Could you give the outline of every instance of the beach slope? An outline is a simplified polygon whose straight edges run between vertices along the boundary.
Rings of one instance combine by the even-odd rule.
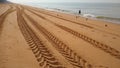
[[[7,4],[0,4],[0,68],[120,68],[120,40],[120,25],[103,21],[91,19],[73,15],[47,10],[45,9],[32,7],[23,5],[15,4],[9,4],[5,3]]]

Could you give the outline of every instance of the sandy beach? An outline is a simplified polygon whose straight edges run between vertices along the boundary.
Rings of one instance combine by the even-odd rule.
[[[120,24],[111,23],[103,21],[86,18],[74,15],[67,14],[59,12],[54,11],[46,10],[42,8],[37,8],[23,5],[15,4],[9,4],[5,3],[7,4],[0,4],[0,68],[120,68]]]

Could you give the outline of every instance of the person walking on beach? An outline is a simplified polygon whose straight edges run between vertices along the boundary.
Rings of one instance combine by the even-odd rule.
[[[81,10],[79,10],[79,14],[81,14]]]

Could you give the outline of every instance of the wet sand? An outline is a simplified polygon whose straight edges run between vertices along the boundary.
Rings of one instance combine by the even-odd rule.
[[[119,43],[120,37],[120,25],[103,21],[95,20],[82,17],[53,11],[32,7],[15,4],[0,4],[0,68],[120,68],[120,41]]]

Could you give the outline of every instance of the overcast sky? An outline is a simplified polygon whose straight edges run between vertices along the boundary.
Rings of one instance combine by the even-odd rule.
[[[120,0],[10,0],[8,1],[17,2],[107,2],[118,3],[119,2],[120,4]]]

